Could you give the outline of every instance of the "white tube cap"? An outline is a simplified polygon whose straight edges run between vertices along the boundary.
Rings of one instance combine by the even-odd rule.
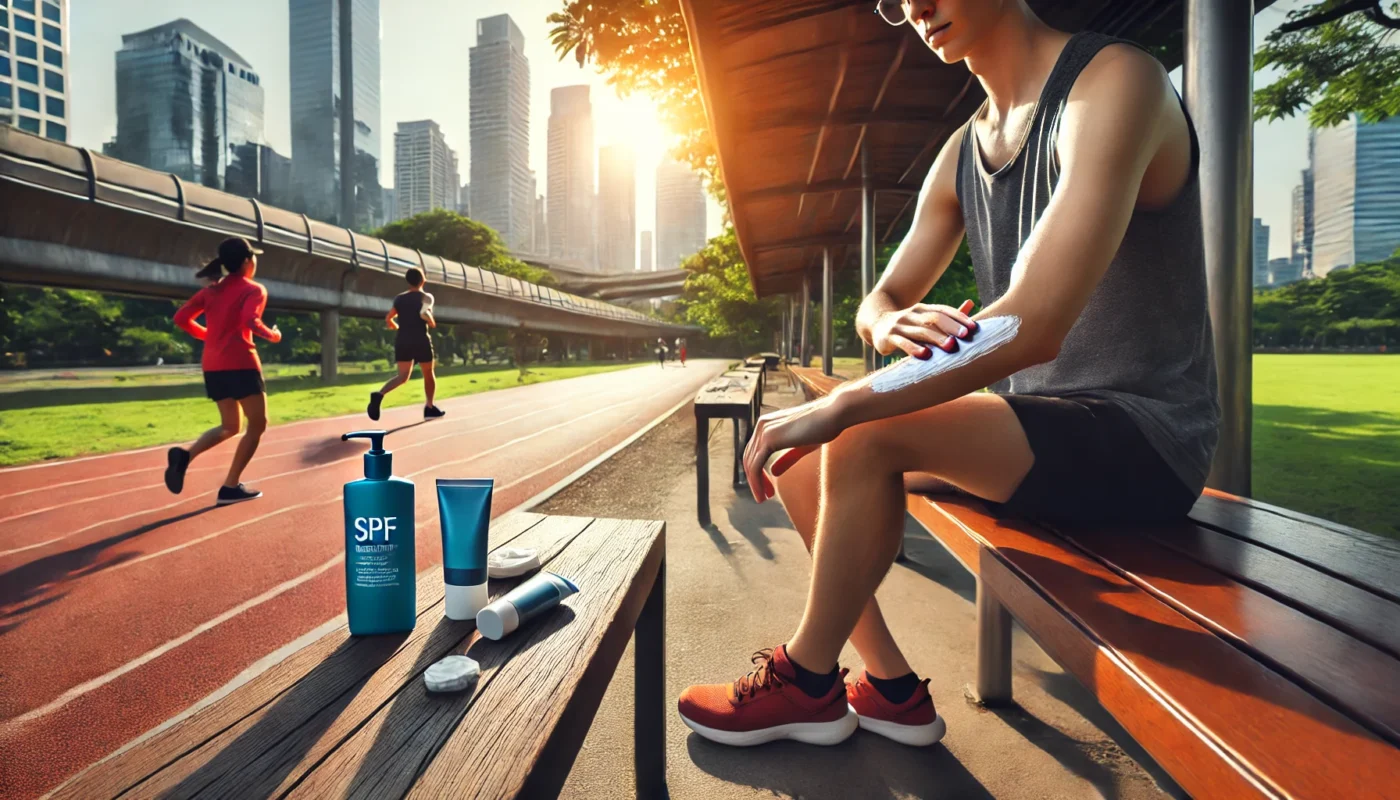
[[[477,614],[476,618],[478,631],[486,638],[493,640],[499,640],[516,630],[519,626],[519,616],[516,607],[508,601],[499,599],[485,607]]]
[[[445,616],[449,619],[459,621],[472,620],[482,608],[486,606],[490,600],[488,587],[486,583],[472,586],[458,586],[450,584],[445,584]]]

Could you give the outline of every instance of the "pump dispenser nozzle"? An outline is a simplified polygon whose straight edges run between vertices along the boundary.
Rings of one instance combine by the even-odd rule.
[[[384,480],[390,477],[392,473],[392,455],[384,449],[384,438],[388,435],[388,431],[382,430],[368,430],[347,433],[342,435],[342,441],[359,438],[371,440],[371,447],[366,453],[364,459],[366,478],[376,480]]]

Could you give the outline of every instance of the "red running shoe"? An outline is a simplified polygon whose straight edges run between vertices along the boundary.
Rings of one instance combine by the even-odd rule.
[[[678,701],[680,715],[687,726],[705,739],[732,746],[751,746],[781,739],[790,739],[811,744],[834,745],[846,740],[858,727],[857,717],[846,701],[843,669],[827,695],[818,699],[809,696],[793,682],[796,672],[786,655],[785,646],[759,651],[753,655],[754,670],[730,684],[693,685],[684,691]]]
[[[938,742],[946,732],[945,722],[938,714],[927,690],[928,678],[921,682],[910,698],[903,703],[895,704],[886,699],[867,679],[867,673],[863,670],[857,677],[846,685],[847,699],[852,712],[858,715],[859,727],[906,745],[915,746],[927,746]]]

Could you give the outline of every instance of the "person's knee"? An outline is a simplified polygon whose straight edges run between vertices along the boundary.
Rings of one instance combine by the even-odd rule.
[[[266,418],[250,418],[247,423],[246,434],[252,436],[261,436],[266,430],[268,423]]]
[[[220,434],[222,439],[225,440],[237,436],[241,431],[242,426],[240,420],[235,420],[231,422],[227,421],[222,423]]]
[[[884,473],[901,475],[907,470],[902,460],[903,449],[898,439],[899,435],[885,419],[855,426],[842,432],[838,438],[827,445],[823,454],[825,467],[835,475],[854,473],[868,475]]]

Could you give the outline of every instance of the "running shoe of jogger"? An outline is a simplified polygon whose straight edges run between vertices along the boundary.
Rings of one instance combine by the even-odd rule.
[[[204,432],[189,448],[170,447],[164,483],[172,493],[181,494],[189,462],[208,450],[244,431],[217,497],[217,505],[222,506],[258,498],[263,494],[240,483],[241,476],[257,449],[268,422],[265,385],[259,356],[252,337],[256,335],[274,343],[281,341],[281,333],[275,326],[268,328],[261,318],[267,302],[267,289],[253,280],[260,251],[245,240],[233,237],[220,244],[218,255],[197,273],[198,279],[215,281],[195,294],[175,315],[175,324],[203,343],[202,366],[207,396],[217,404],[222,424]],[[196,320],[203,314],[203,326]],[[248,419],[244,429],[242,416]]]
[[[429,330],[438,327],[433,314],[434,297],[423,290],[425,282],[424,274],[418,268],[410,268],[404,275],[411,289],[396,296],[385,319],[389,328],[397,331],[395,343],[395,358],[397,374],[370,396],[367,413],[372,420],[379,420],[384,396],[410,380],[414,365],[419,365],[423,377],[426,400],[423,415],[426,420],[441,417],[447,413],[435,406],[435,353]]]
[[[855,317],[857,334],[884,356],[898,351],[911,358],[844,385],[839,393],[760,417],[745,450],[744,469],[756,502],[778,497],[814,559],[802,621],[784,645],[758,653],[754,670],[734,682],[690,686],[678,697],[679,714],[697,734],[740,746],[782,738],[832,745],[859,728],[911,745],[929,745],[945,733],[927,689],[894,639],[874,594],[900,549],[907,491],[961,491],[997,505],[999,514],[1054,523],[1135,526],[1183,519],[1202,492],[1218,439],[1219,409],[1206,286],[1198,143],[1185,108],[1160,62],[1132,44],[1093,32],[1067,34],[1048,27],[1020,0],[870,0],[887,22],[906,25],[945,63],[963,62],[989,98],[943,145],[924,182],[909,231]],[[983,311],[922,303],[966,237]],[[867,670],[848,682],[837,660],[849,641]]]

